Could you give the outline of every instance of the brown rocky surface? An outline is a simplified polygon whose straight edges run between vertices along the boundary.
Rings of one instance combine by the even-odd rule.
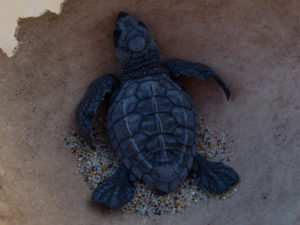
[[[37,18],[20,19],[17,38],[20,44],[18,52],[10,59],[0,50],[0,224],[11,225],[25,225],[72,224],[76,225],[113,224],[171,224],[175,225],[194,224],[257,224],[292,225],[300,222],[300,153],[300,91],[300,2],[296,0],[287,1],[281,0],[261,0],[159,1],[136,0],[122,1],[68,0],[59,16],[49,12]],[[232,91],[232,100],[226,102],[221,89],[212,81],[203,81],[187,78],[182,79],[200,114],[207,122],[225,131],[235,141],[232,145],[234,160],[231,164],[241,176],[239,190],[231,199],[224,201],[212,200],[208,203],[189,208],[179,215],[144,218],[137,215],[129,215],[92,204],[90,200],[91,193],[76,167],[76,160],[66,148],[64,138],[76,130],[74,111],[90,82],[103,73],[112,72],[121,76],[119,67],[112,43],[112,35],[116,15],[121,9],[144,21],[157,41],[163,59],[174,57],[201,62],[212,66],[224,79]]]

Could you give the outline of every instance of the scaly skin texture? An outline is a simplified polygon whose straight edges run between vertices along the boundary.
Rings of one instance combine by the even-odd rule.
[[[212,77],[216,80],[223,90],[226,96],[227,100],[229,100],[230,96],[230,91],[229,89],[224,82],[212,69],[205,65],[198,63],[189,62],[182,60],[176,59],[172,59],[165,62],[164,63],[164,67],[168,69],[170,72],[172,76],[177,77],[180,75],[191,76],[205,80],[207,80]]]
[[[92,133],[91,126],[92,120],[95,114],[100,103],[104,100],[105,94],[112,93],[112,90],[119,86],[119,80],[115,77],[111,75],[104,75],[94,81],[90,86],[84,97],[78,106],[76,112],[76,120],[79,132],[82,137],[89,146],[94,150],[96,149],[92,142]]]
[[[121,12],[118,17],[117,23],[114,33],[114,45],[124,74],[121,83],[112,75],[102,76],[92,83],[78,107],[76,116],[79,132],[93,150],[91,124],[99,104],[103,101],[105,94],[111,94],[110,105],[107,116],[107,122],[108,134],[114,149],[122,163],[115,174],[101,182],[93,194],[93,202],[102,203],[111,208],[119,208],[128,202],[132,200],[136,187],[135,183],[138,179],[161,192],[166,193],[175,190],[188,174],[192,170],[196,179],[203,188],[218,193],[224,192],[239,181],[237,173],[231,168],[221,163],[209,161],[204,157],[196,153],[198,130],[197,114],[191,100],[182,87],[176,80],[179,75],[187,75],[206,80],[212,76],[224,90],[227,100],[230,96],[230,91],[220,77],[210,68],[202,64],[189,62],[177,59],[168,60],[164,64],[160,60],[158,50],[148,30],[142,22],[136,20],[125,13]]]
[[[125,166],[121,164],[121,165],[117,170],[114,175],[103,181],[100,186],[99,186],[94,190],[92,198],[94,202],[102,203],[104,204],[110,208],[115,209],[119,208],[125,204],[133,199],[136,188],[135,180],[130,180],[129,177],[129,170],[127,170]]]

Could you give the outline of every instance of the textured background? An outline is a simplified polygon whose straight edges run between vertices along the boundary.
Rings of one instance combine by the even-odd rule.
[[[249,224],[299,224],[300,218],[300,153],[300,91],[300,2],[296,0],[259,0],[155,1],[140,0],[124,1],[68,0],[59,16],[49,12],[38,18],[20,19],[18,37],[20,47],[16,55],[9,59],[0,49],[0,224],[25,225],[72,224],[77,225],[110,224],[203,224],[207,225],[228,224],[234,225]],[[76,129],[74,111],[89,83],[103,73],[112,72],[121,75],[112,44],[112,35],[115,19],[119,10],[124,10],[141,20],[149,27],[157,41],[163,59],[174,57],[201,62],[212,66],[224,79],[232,90],[232,100],[226,103],[221,89],[212,81],[203,81],[187,78],[181,78],[198,110],[208,123],[228,133],[235,142],[232,147],[234,161],[230,164],[239,172],[242,179],[237,193],[232,199],[224,201],[211,200],[208,204],[204,203],[189,208],[181,215],[149,218],[112,212],[100,206],[94,206],[90,201],[90,191],[77,170],[75,159],[65,146],[64,138]]]
[[[19,17],[23,17],[38,16],[42,14],[47,9],[53,12],[60,13],[60,5],[63,0],[25,0],[27,1],[21,0],[0,0],[0,46],[4,52],[6,52],[9,56],[13,55],[13,50],[17,45],[17,41],[14,37],[15,30],[17,26],[17,21]]]

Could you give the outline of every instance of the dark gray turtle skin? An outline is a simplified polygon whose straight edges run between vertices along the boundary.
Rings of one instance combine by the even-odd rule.
[[[119,208],[133,199],[136,188],[136,180],[140,180],[150,187],[156,189],[160,192],[167,193],[176,189],[184,180],[189,173],[193,173],[195,178],[204,189],[217,193],[223,193],[239,181],[239,176],[233,169],[220,162],[211,162],[196,152],[199,127],[196,111],[190,98],[177,80],[179,75],[190,76],[206,80],[213,77],[224,91],[228,100],[230,96],[230,91],[220,77],[210,68],[202,64],[176,59],[172,59],[162,63],[156,45],[147,27],[141,22],[133,18],[124,12],[120,12],[117,20],[117,24],[114,33],[114,45],[124,74],[121,83],[114,75],[104,75],[97,79],[91,84],[82,100],[77,108],[76,117],[79,132],[83,139],[91,148],[96,149],[91,140],[93,136],[91,126],[96,111],[106,95],[110,95],[110,104],[107,115],[107,132],[113,148],[121,163],[115,174],[101,182],[98,187],[94,190],[92,198],[95,203],[102,203],[110,208]]]

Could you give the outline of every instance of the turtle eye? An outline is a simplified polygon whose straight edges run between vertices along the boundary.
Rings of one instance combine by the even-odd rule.
[[[117,27],[114,31],[114,45],[117,49],[118,45],[118,41],[121,35],[121,30],[118,28]]]

